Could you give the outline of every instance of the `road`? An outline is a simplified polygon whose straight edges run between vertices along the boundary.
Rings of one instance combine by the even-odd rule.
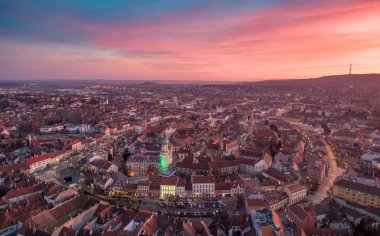
[[[326,175],[323,181],[318,187],[314,194],[308,195],[308,200],[313,203],[319,203],[329,195],[328,191],[330,187],[332,187],[337,177],[343,173],[344,169],[339,168],[337,165],[336,159],[330,145],[326,144],[326,149],[329,169],[327,177]],[[306,151],[304,157],[309,158],[313,154],[311,142],[309,136],[315,135],[311,128],[307,131],[302,132],[306,140]],[[300,123],[293,123],[299,130],[303,130],[304,124]]]
[[[318,203],[320,202],[327,197],[328,197],[328,190],[333,184],[338,176],[343,173],[344,169],[342,169],[337,166],[336,157],[335,157],[331,148],[329,145],[326,145],[328,161],[329,170],[328,172],[328,176],[325,177],[322,184],[320,184],[317,190],[314,194],[308,196],[309,201],[313,203]]]

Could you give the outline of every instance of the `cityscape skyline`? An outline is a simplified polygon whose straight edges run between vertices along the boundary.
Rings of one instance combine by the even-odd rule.
[[[53,80],[76,79],[143,80],[248,81],[272,79],[302,79],[334,74],[348,74],[350,64],[353,64],[352,74],[369,73],[380,73],[379,61],[380,43],[377,39],[380,34],[377,26],[380,22],[380,3],[376,1],[330,1],[326,2],[292,1],[239,1],[234,3],[227,1],[121,1],[104,3],[89,1],[65,1],[52,3],[41,1],[21,2],[1,2],[0,35],[0,80]]]
[[[20,0],[16,1],[0,1],[0,236],[380,236],[380,0],[338,0],[332,1],[278,0],[72,0]]]

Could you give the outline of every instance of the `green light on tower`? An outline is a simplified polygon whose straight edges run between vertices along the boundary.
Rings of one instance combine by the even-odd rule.
[[[162,171],[166,172],[168,168],[167,159],[167,139],[166,130],[164,130],[163,137],[163,144],[161,150],[160,166]]]
[[[160,166],[163,171],[166,171],[168,167],[166,159],[166,156],[163,154],[161,155]]]

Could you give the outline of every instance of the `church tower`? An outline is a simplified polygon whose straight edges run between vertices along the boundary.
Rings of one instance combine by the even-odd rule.
[[[248,113],[248,117],[246,123],[247,121],[247,134],[248,136],[252,136],[254,123],[253,112],[251,109]]]
[[[223,152],[224,151],[223,136],[223,131],[221,130],[219,134],[219,151]]]
[[[146,112],[144,109],[144,122],[143,120],[144,131],[148,130],[147,129],[147,123]]]
[[[165,173],[168,169],[168,159],[170,159],[170,156],[168,148],[167,137],[166,128],[163,132],[163,140],[161,149],[160,162],[160,167],[161,171]]]
[[[30,134],[28,134],[26,141],[28,147],[31,147],[32,145],[32,138]]]

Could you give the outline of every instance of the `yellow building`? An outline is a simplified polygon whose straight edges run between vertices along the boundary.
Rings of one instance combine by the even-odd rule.
[[[175,185],[160,185],[160,196],[162,199],[166,197],[173,196],[175,196],[176,190],[175,191],[176,187]]]
[[[183,197],[185,193],[185,181],[179,177],[162,177],[160,187],[160,198],[164,198],[174,196],[178,196]]]
[[[361,205],[373,207],[380,208],[380,188],[375,187],[342,179],[334,183],[333,192],[333,196],[341,198],[349,202],[356,203]]]

